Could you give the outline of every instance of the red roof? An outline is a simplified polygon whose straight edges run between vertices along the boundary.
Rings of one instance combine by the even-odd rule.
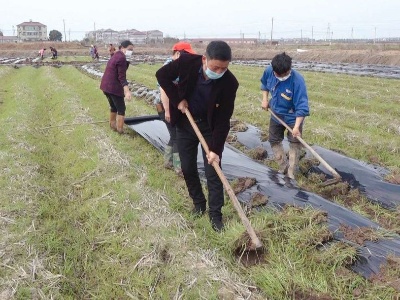
[[[47,26],[39,22],[23,22],[23,23],[16,25],[19,26]]]

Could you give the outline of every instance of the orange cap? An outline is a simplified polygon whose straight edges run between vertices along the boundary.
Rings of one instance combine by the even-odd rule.
[[[196,54],[196,53],[192,48],[190,43],[184,42],[179,42],[175,44],[172,49],[174,51],[181,51],[183,50],[187,52],[192,54]]]

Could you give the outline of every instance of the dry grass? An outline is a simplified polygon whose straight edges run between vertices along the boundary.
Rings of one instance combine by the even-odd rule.
[[[281,44],[277,46],[265,45],[240,45],[242,44],[231,45],[234,60],[248,60],[257,59],[270,60],[278,53],[285,51],[292,56],[295,61],[312,62],[339,63],[378,64],[384,65],[400,66],[400,44],[336,44],[328,45],[319,43],[311,45],[309,44],[300,45]],[[75,55],[88,56],[89,45],[84,45],[74,42],[59,43],[47,42],[39,42],[37,43],[5,44],[0,44],[0,57],[36,56],[39,49],[53,45],[57,48],[60,56],[73,56]],[[159,45],[135,45],[134,52],[135,55],[147,55],[151,56],[156,55],[171,55],[172,44],[161,44]],[[193,43],[193,49],[199,54],[204,54],[206,45],[200,43]],[[108,45],[99,44],[98,48],[100,56],[108,56]],[[297,52],[297,48],[308,50],[307,52]]]

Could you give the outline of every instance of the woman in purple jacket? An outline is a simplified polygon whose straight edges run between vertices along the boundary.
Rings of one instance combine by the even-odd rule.
[[[110,106],[110,127],[114,130],[120,133],[123,133],[124,120],[126,107],[125,104],[125,99],[130,100],[131,98],[131,94],[126,77],[126,72],[130,63],[125,58],[132,56],[133,45],[129,40],[125,40],[119,45],[119,50],[115,52],[108,62],[104,73],[101,80],[100,88],[106,96]]]

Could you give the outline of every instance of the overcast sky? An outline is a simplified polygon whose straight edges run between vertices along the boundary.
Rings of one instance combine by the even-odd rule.
[[[112,29],[116,30],[135,29],[142,31],[158,29],[166,36],[181,38],[216,37],[214,38],[237,37],[254,38],[258,37],[270,39],[272,30],[273,39],[286,38],[313,38],[317,39],[342,38],[373,38],[400,37],[400,0],[287,0],[283,1],[251,0],[202,0],[169,1],[163,0],[98,1],[73,0],[61,1],[3,0],[0,9],[0,29],[6,35],[13,35],[13,25],[16,33],[16,25],[31,20],[47,25],[48,32],[54,29],[59,31],[64,35],[64,21],[66,40],[82,39],[86,32],[96,29]]]

